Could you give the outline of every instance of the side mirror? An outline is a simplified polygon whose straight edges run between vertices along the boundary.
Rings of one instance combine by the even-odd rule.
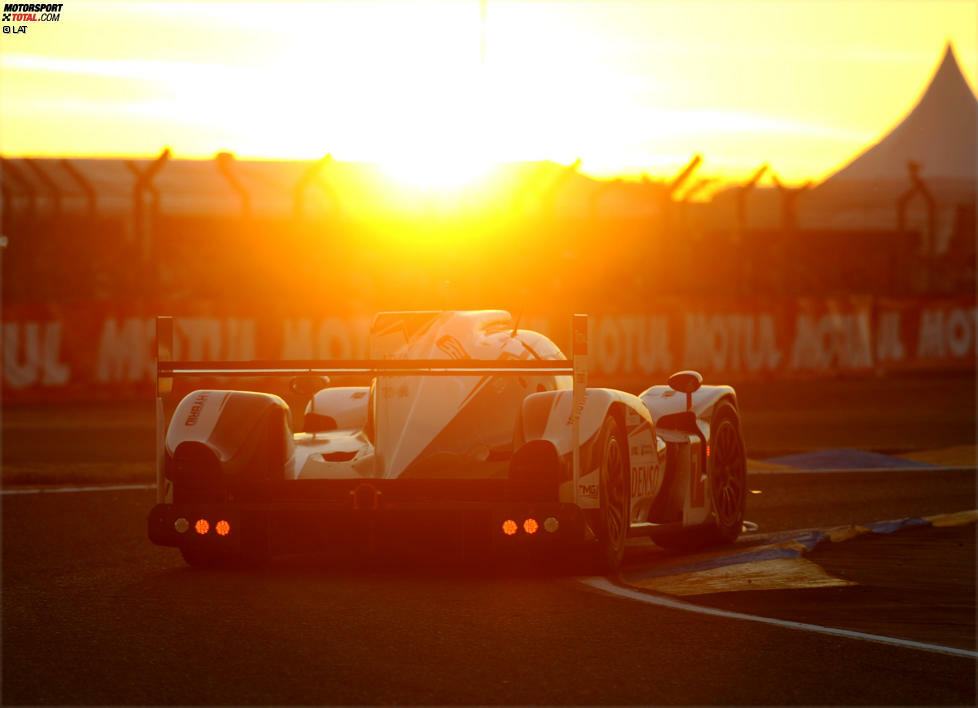
[[[319,391],[327,387],[329,383],[329,377],[321,376],[307,375],[309,376],[301,376],[293,377],[289,384],[289,389],[292,393],[304,396],[313,396]]]
[[[700,388],[703,378],[699,372],[690,370],[675,373],[669,377],[668,384],[671,388],[681,393],[691,394]]]
[[[692,394],[702,386],[703,377],[699,372],[691,370],[676,372],[668,378],[668,385],[675,391],[686,394],[686,407],[687,411],[692,409]]]

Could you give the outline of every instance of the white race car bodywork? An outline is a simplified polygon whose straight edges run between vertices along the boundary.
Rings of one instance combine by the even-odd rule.
[[[699,527],[715,519],[711,487],[709,449],[712,422],[718,406],[737,414],[734,389],[724,386],[701,387],[688,397],[667,386],[653,386],[638,396],[607,388],[586,388],[586,329],[576,326],[573,365],[543,334],[515,328],[511,317],[504,311],[387,313],[378,315],[371,330],[370,357],[362,369],[376,372],[370,386],[324,388],[313,394],[304,409],[305,432],[293,433],[289,408],[276,396],[235,391],[196,391],[186,396],[173,413],[159,454],[159,503],[174,504],[174,488],[197,466],[211,465],[220,481],[250,474],[255,484],[338,480],[374,486],[396,480],[508,480],[525,451],[546,455],[548,471],[557,481],[553,501],[596,513],[602,509],[602,431],[611,419],[623,434],[630,536],[662,526]],[[219,364],[207,370],[199,368],[161,365],[161,392],[167,390],[166,376],[224,371]],[[454,376],[455,369],[471,363],[472,370]],[[258,458],[264,478],[253,472]],[[315,373],[321,370],[309,365],[300,370]],[[430,368],[412,371],[419,361]],[[245,492],[228,491],[224,500]]]

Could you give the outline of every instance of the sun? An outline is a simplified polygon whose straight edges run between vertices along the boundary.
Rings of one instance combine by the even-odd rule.
[[[477,73],[459,68],[451,78],[452,91],[445,90],[444,81],[416,85],[410,99],[402,101],[396,128],[373,140],[378,150],[375,161],[392,180],[405,187],[426,192],[452,193],[467,187],[484,175],[501,156],[500,134],[494,129],[495,113],[488,105]]]
[[[472,155],[454,156],[447,154],[426,154],[428,155],[404,156],[380,160],[379,165],[386,175],[402,186],[416,190],[427,192],[451,192],[463,189],[488,173],[493,163],[486,157]]]

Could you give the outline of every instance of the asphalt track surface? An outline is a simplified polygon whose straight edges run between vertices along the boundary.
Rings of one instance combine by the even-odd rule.
[[[595,571],[579,559],[549,564],[495,566],[478,559],[463,563],[421,555],[413,559],[340,564],[310,557],[281,559],[263,571],[201,572],[186,569],[176,550],[154,547],[145,538],[145,515],[154,502],[151,491],[116,491],[2,496],[2,703],[7,704],[83,704],[538,704],[945,704],[976,705],[974,659],[654,606],[598,592],[579,578]],[[922,537],[909,532],[830,546],[819,560],[833,574],[860,582],[856,587],[721,593],[679,598],[702,606],[970,649],[974,648],[974,524]],[[748,449],[758,458],[810,449],[848,447],[896,452],[975,444],[975,375],[947,375],[872,380],[757,383],[739,387]],[[3,484],[143,484],[152,478],[152,408],[141,403],[10,408],[3,410]],[[749,478],[748,518],[760,526],[755,538],[780,531],[976,509],[975,472],[924,469],[892,472],[763,474]],[[641,541],[629,550],[624,576],[670,560],[669,554]]]
[[[145,540],[145,515],[154,498],[147,490],[3,496],[3,704],[762,704],[975,704],[975,659],[825,635],[647,605],[598,592],[579,582],[582,564],[490,566],[421,557],[410,562],[330,563],[311,557],[281,559],[263,571],[193,571],[185,568],[176,550],[154,547]],[[975,509],[975,473],[928,470],[893,473],[757,475],[750,478],[749,518],[764,532]],[[760,612],[757,601],[730,593],[702,599],[741,611]],[[640,543],[629,552],[629,569],[660,562],[663,553]],[[879,573],[911,575],[919,559],[901,554]],[[787,599],[768,614],[794,617]],[[960,547],[959,565],[973,552],[973,544]],[[967,602],[967,577],[957,588]],[[866,551],[865,562],[873,566],[877,555]]]

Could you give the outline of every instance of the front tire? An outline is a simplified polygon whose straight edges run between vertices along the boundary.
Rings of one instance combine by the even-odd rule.
[[[618,574],[623,558],[629,529],[630,491],[627,455],[627,440],[622,427],[613,415],[605,420],[598,438],[597,449],[600,455],[599,496],[600,501],[599,518],[597,533],[603,567],[609,574]]]

